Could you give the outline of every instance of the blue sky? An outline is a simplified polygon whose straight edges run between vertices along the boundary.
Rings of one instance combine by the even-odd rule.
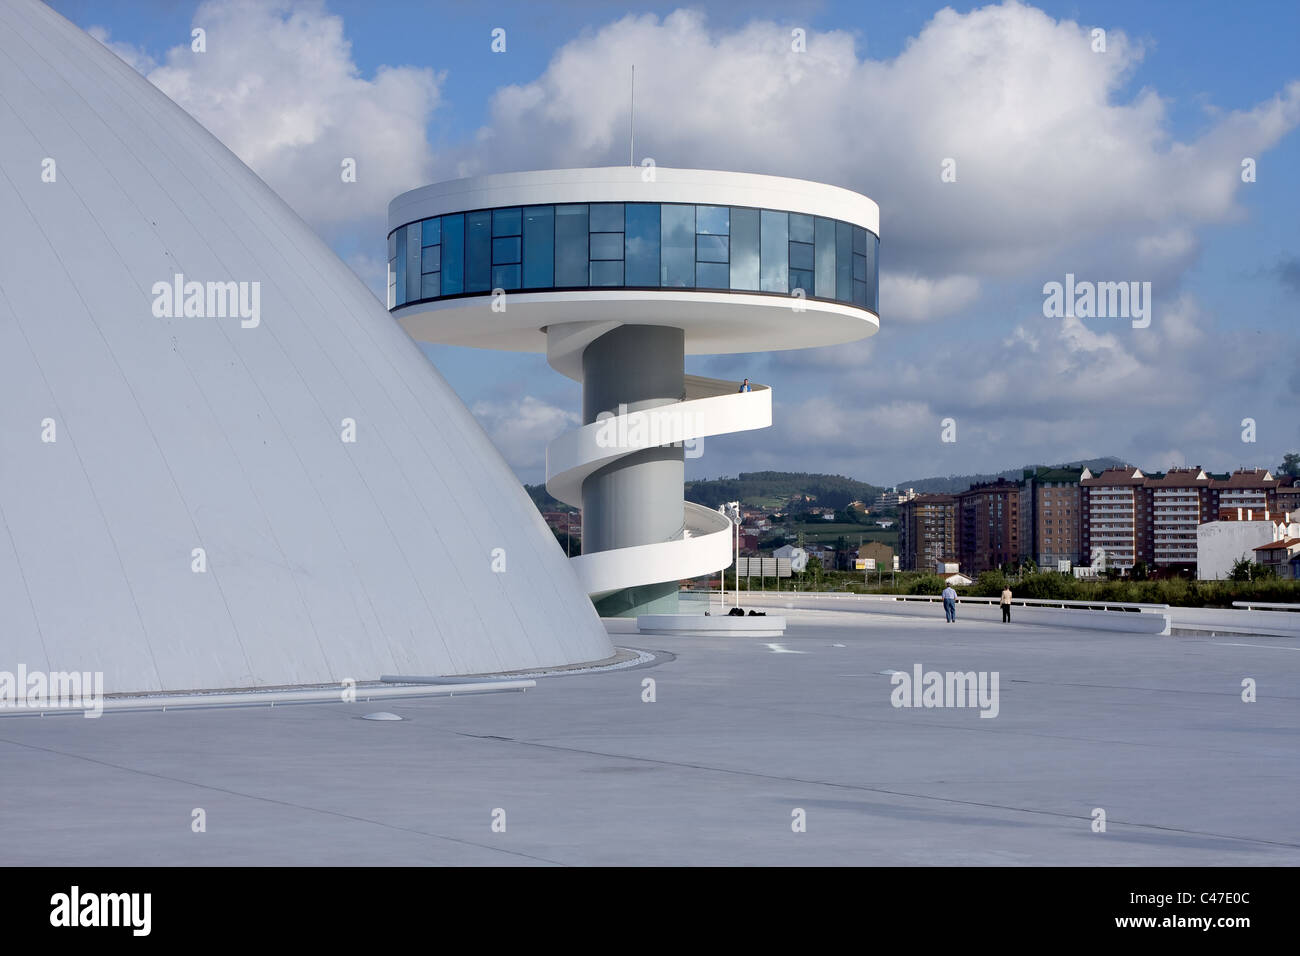
[[[1299,446],[1300,146],[1300,3],[1118,3],[957,4],[757,3],[617,5],[591,2],[475,5],[384,2],[273,3],[215,0],[207,4],[54,0],[53,7],[106,41],[217,134],[291,203],[376,290],[383,284],[384,204],[401,189],[463,173],[626,162],[626,66],[638,63],[638,152],[666,165],[732,168],[827,180],[870,194],[882,207],[882,331],[869,341],[843,349],[691,359],[690,370],[754,378],[774,386],[776,423],[769,431],[711,440],[690,472],[707,477],[758,468],[840,472],[878,483],[1108,454],[1154,469],[1186,463],[1214,468],[1273,464]],[[545,440],[573,424],[579,391],[537,357],[431,347],[431,356],[525,480],[540,480]],[[1152,281],[1155,297],[1151,329],[1044,319],[1041,286],[1070,272],[1097,279]],[[313,179],[338,168],[338,155],[361,155],[365,187],[338,198]],[[779,43],[797,25],[809,33],[808,59],[791,71]],[[187,50],[191,24],[209,28],[209,52],[199,61]],[[940,190],[936,164],[948,154],[959,159],[958,183]],[[1257,159],[1258,181],[1241,184],[1235,168],[1244,155]],[[1106,28],[1109,50],[1099,56],[1086,49],[1091,27]],[[958,442],[940,443],[940,419],[958,421]],[[505,55],[488,48],[494,27],[508,31]],[[1257,421],[1257,443],[1241,442],[1243,418]]]

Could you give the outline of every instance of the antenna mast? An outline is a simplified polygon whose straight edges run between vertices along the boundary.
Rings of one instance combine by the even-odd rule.
[[[629,129],[630,136],[629,149],[629,166],[635,166],[634,155],[634,126],[635,104],[635,64],[631,65],[631,89],[630,106]]]

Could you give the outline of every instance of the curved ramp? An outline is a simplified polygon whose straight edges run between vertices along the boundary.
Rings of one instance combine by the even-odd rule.
[[[598,421],[561,435],[547,449],[547,490],[554,498],[574,506],[581,506],[583,481],[596,471],[620,459],[644,449],[688,442],[706,437],[768,427],[771,423],[771,388],[751,383],[752,392],[740,392],[740,382],[686,375],[683,401],[628,413],[602,415]],[[582,585],[595,598],[621,589],[699,576],[729,567],[732,561],[732,527],[729,519],[713,510],[686,501],[681,529],[667,541],[581,555],[571,560]]]

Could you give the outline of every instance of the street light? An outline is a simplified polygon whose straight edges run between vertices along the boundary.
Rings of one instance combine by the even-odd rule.
[[[732,501],[719,506],[718,511],[733,522],[734,540],[733,554],[735,571],[735,606],[739,607],[739,528],[741,520],[740,505],[739,501]],[[725,606],[725,570],[721,574],[721,582],[720,586],[723,593],[723,602]]]

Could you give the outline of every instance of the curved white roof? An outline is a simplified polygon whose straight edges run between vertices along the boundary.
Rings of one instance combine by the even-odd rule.
[[[846,221],[864,227],[879,236],[879,206],[872,200],[848,189],[800,179],[724,171],[622,166],[533,171],[485,175],[432,184],[398,195],[389,204],[389,231],[407,223],[435,216],[478,209],[535,204],[613,202],[680,203],[745,206],[803,213]]]
[[[460,401],[368,289],[282,201],[209,133],[102,45],[35,0],[6,0],[0,7],[0,416],[0,669],[104,671],[107,691],[170,690],[376,679],[380,674],[465,674],[594,660],[611,655],[610,642],[568,562],[512,473]],[[155,316],[155,285],[178,274],[195,282],[260,283],[260,319]],[[206,573],[192,570],[195,548],[206,551]],[[341,441],[345,418],[355,421],[356,442]],[[42,180],[44,159],[54,159],[55,181]]]

